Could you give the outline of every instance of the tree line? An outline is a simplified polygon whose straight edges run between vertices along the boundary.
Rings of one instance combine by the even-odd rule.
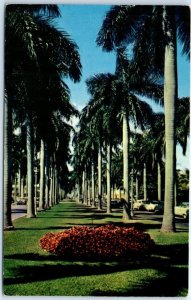
[[[96,40],[98,46],[102,47],[103,51],[116,51],[116,67],[115,74],[96,74],[87,80],[87,87],[90,94],[90,101],[81,113],[79,125],[80,129],[75,135],[75,166],[76,174],[80,174],[78,181],[83,177],[82,188],[83,192],[88,191],[86,182],[92,181],[92,197],[95,198],[95,170],[98,165],[97,180],[98,184],[98,208],[101,209],[102,189],[102,155],[105,151],[107,182],[107,212],[111,213],[111,149],[115,152],[114,148],[122,142],[123,172],[122,186],[124,191],[123,212],[123,221],[127,221],[131,218],[130,211],[130,170],[134,172],[136,178],[140,163],[143,164],[144,183],[146,187],[148,161],[154,158],[157,163],[158,172],[158,199],[161,200],[161,170],[164,166],[165,181],[164,186],[164,212],[161,232],[175,232],[175,218],[174,214],[176,177],[176,143],[181,144],[185,153],[189,131],[189,98],[178,99],[177,62],[177,42],[183,43],[183,53],[189,58],[190,49],[189,44],[190,11],[188,7],[182,6],[137,6],[115,5],[107,12]],[[146,97],[164,106],[164,114],[155,114],[147,103],[143,101],[142,96]],[[130,123],[134,123],[134,133],[130,133]],[[87,202],[87,192],[83,195],[85,204]],[[138,128],[142,129],[142,134],[136,134]],[[144,186],[144,198],[147,198],[146,190]],[[122,134],[118,133],[122,128]],[[132,148],[130,153],[130,143]],[[97,154],[97,164],[95,159]]]
[[[69,144],[71,127],[68,122],[72,116],[77,114],[78,112],[73,106],[70,101],[70,92],[68,87],[64,81],[64,78],[68,77],[75,82],[80,80],[82,68],[77,44],[70,37],[67,32],[59,30],[54,25],[54,18],[60,16],[59,6],[55,5],[9,5],[6,7],[5,20],[5,90],[4,113],[4,228],[9,229],[13,228],[11,216],[11,199],[12,187],[13,163],[15,164],[22,178],[25,174],[23,165],[26,165],[27,191],[27,217],[32,218],[36,217],[36,213],[34,197],[34,170],[37,153],[40,152],[40,189],[39,208],[42,209],[50,207],[57,202],[58,191],[64,189],[64,184],[63,180],[67,171],[67,161],[70,155]],[[16,136],[14,130],[19,127],[22,134]],[[16,144],[17,154],[13,152]]]
[[[72,160],[74,171],[71,179],[78,188],[78,198],[82,194],[86,205],[91,199],[94,206],[96,196],[95,192],[97,183],[98,209],[102,208],[103,154],[105,154],[105,179],[107,183],[107,212],[111,213],[111,182],[117,182],[123,189],[124,194],[123,209],[123,219],[126,223],[130,218],[130,189],[133,185],[130,178],[136,181],[137,191],[139,170],[144,174],[144,198],[147,198],[146,179],[151,159],[157,167],[158,187],[158,199],[161,200],[161,172],[165,173],[164,194],[164,214],[161,231],[175,231],[174,213],[176,173],[176,146],[177,142],[181,145],[185,155],[189,128],[189,98],[178,99],[177,64],[177,41],[183,44],[183,53],[189,58],[190,11],[187,6],[132,6],[120,5],[112,6],[106,15],[96,40],[98,46],[102,47],[103,51],[116,51],[116,68],[114,74],[96,74],[86,80],[90,101],[80,114],[70,102],[70,91],[64,80],[65,76],[76,82],[80,80],[82,67],[78,47],[66,32],[58,30],[54,25],[54,18],[60,16],[58,5],[8,5],[6,9],[5,30],[5,88],[4,121],[4,228],[13,229],[11,217],[11,199],[13,171],[26,176],[27,196],[27,218],[36,217],[34,190],[34,168],[39,164],[40,172],[39,177],[40,185],[39,208],[44,209],[52,206],[63,197],[63,191],[67,189],[69,173],[67,163],[71,158],[69,146],[71,127],[68,123],[72,116],[79,115],[80,121],[74,136],[74,154]],[[141,97],[146,97],[164,106],[164,114],[155,112]],[[20,136],[16,135],[14,130],[20,126]],[[40,163],[37,157],[40,152]],[[123,174],[120,179],[121,170]]]

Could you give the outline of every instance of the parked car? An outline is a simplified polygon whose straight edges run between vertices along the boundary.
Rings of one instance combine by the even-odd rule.
[[[117,199],[113,199],[112,201],[111,199],[111,208],[121,208],[122,207],[122,203],[121,200]]]
[[[189,203],[185,202],[180,203],[178,206],[175,206],[175,216],[181,217],[185,219],[188,219],[189,215]]]
[[[27,203],[27,198],[18,198],[16,202],[17,205],[26,205]]]
[[[146,211],[149,211],[157,213],[163,213],[164,207],[164,203],[160,201],[156,200],[150,200],[152,201],[147,201],[144,205],[144,207]]]
[[[143,209],[144,211],[144,205],[146,202],[146,200],[142,199],[140,200],[135,200],[133,204],[133,209],[136,210],[142,210]]]

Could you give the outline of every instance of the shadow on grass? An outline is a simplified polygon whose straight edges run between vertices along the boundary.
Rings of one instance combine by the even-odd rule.
[[[100,218],[101,217],[95,218],[88,216],[90,217],[83,218],[85,217],[79,218],[77,218],[75,219],[78,220],[79,219],[80,221],[79,223],[69,222],[66,221],[64,225],[63,223],[63,226],[56,226],[36,227],[38,228],[32,227],[18,227],[14,228],[14,231],[18,231],[21,230],[25,231],[26,230],[31,231],[36,230],[40,231],[41,230],[53,230],[60,229],[62,230],[67,229],[71,227],[78,226],[103,226],[109,224],[117,226],[127,227],[125,228],[133,227],[142,231],[146,231],[150,229],[159,229],[160,231],[161,225],[162,224],[147,224],[139,222],[133,223],[124,224],[122,221],[120,222],[114,220],[118,218],[114,216],[114,219],[110,221],[108,219],[107,222],[100,222],[109,216],[105,216],[105,218]],[[82,219],[83,220],[84,219],[84,222],[81,222]],[[70,218],[67,219],[71,219],[71,217]],[[72,218],[74,220],[75,218]],[[95,222],[97,221],[98,223]]]
[[[142,258],[136,259],[136,263],[140,261],[143,267],[146,267],[148,262],[152,264],[153,262],[156,263],[159,259],[159,264],[161,259],[172,264],[187,265],[188,263],[188,251],[189,249],[188,244],[174,244],[172,245],[155,245],[153,249],[152,254],[151,256],[146,256]],[[4,258],[21,260],[34,261],[65,261],[65,258],[61,258],[56,256],[56,255],[51,254],[43,255],[36,253],[26,253],[22,254],[13,254],[5,255]],[[122,262],[128,263],[128,267],[135,262],[134,259],[130,260],[126,259],[122,258],[124,259],[118,259],[119,265]],[[146,259],[146,263],[144,263],[144,259]],[[68,257],[66,261],[69,261]],[[71,259],[72,262],[75,259]],[[111,260],[108,260],[108,262],[111,262]],[[106,260],[102,261],[105,262]],[[113,261],[115,262],[115,260],[112,260]]]
[[[116,225],[117,223],[114,221],[121,218],[121,210],[115,210],[110,214],[106,214],[106,210],[97,210],[97,208],[88,207],[81,205],[83,204],[79,204],[73,203],[76,205],[72,205],[66,209],[64,209],[61,205],[60,210],[55,211],[53,210],[46,210],[46,214],[44,214],[44,212],[38,214],[38,219],[50,218],[54,219],[55,218],[63,218],[66,222],[67,223],[67,220],[73,218],[71,219],[77,220],[86,219],[84,223],[82,224],[87,225],[91,225],[94,221],[105,220],[108,218],[112,218]],[[134,226],[138,228],[139,228],[139,226],[143,228],[143,230],[156,229],[160,229],[161,227],[162,220],[162,216],[159,216],[151,214],[142,214],[138,213],[134,215],[134,220],[137,224],[130,223],[130,225]],[[188,223],[185,221],[181,219],[176,219],[177,231],[178,232],[188,232]],[[145,224],[140,221],[145,220],[158,221],[154,224]],[[118,212],[118,215],[113,215]],[[90,222],[86,223],[87,219]],[[121,225],[122,221],[118,223]],[[82,225],[81,221],[80,220],[80,225]],[[106,223],[112,223],[110,221]],[[71,215],[72,212],[72,217]],[[90,221],[93,220],[92,222]]]
[[[95,290],[92,294],[92,296],[168,296],[176,296],[178,291],[182,288],[187,289],[188,283],[188,272],[187,268],[188,260],[188,246],[183,244],[177,244],[175,245],[160,245],[155,246],[152,256],[143,257],[131,259],[121,259],[110,261],[78,261],[62,259],[53,255],[43,255],[30,253],[26,254],[22,254],[6,255],[5,258],[8,259],[21,260],[26,261],[26,265],[12,268],[12,278],[5,278],[4,283],[5,285],[26,283],[56,279],[77,276],[86,276],[106,274],[111,274],[116,272],[120,272],[134,270],[140,270],[145,269],[145,272],[150,269],[158,270],[162,274],[160,279],[154,278],[148,282],[140,282],[140,285],[130,290],[122,290],[118,292]],[[27,261],[33,261],[34,265],[27,265]]]
[[[82,276],[87,276],[96,275],[107,274],[134,269],[136,269],[136,265],[132,268],[123,265],[111,266],[106,265],[100,263],[99,266],[81,265],[76,265],[72,264],[67,265],[57,264],[56,265],[48,264],[41,266],[33,266],[19,267],[15,273],[15,276],[4,280],[4,285],[15,284],[22,284],[34,282],[58,279],[69,277]],[[90,296],[177,296],[182,289],[187,290],[188,286],[188,271],[186,268],[174,267],[167,267],[161,270],[162,274],[160,278],[149,278],[149,280],[140,280],[137,287],[136,285],[132,288],[128,290],[124,289],[117,291],[112,291],[108,290],[106,291],[96,290],[92,292]],[[156,269],[160,265],[156,263],[152,266]],[[143,268],[142,264],[139,268]],[[147,273],[146,269],[144,273]],[[161,260],[160,264],[161,265],[162,261]]]
[[[166,297],[181,296],[187,296],[188,284],[188,269],[176,267],[172,267],[166,270],[166,275],[161,278],[152,278],[152,280],[146,281],[147,280],[140,281],[138,285],[136,285],[132,288],[126,289],[119,289],[119,291],[115,291],[109,290],[106,291],[98,290],[93,291],[90,296],[135,296],[146,297],[150,296],[154,297],[161,296]]]

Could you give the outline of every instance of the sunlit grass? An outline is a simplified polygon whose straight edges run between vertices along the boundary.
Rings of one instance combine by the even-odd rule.
[[[50,231],[57,232],[75,225],[90,225],[105,224],[113,222],[117,224],[121,224],[121,212],[116,212],[108,216],[104,213],[72,202],[65,202],[55,206],[50,210],[39,213],[37,219],[31,219],[21,218],[14,221],[15,231],[8,231],[4,233],[4,293],[7,295],[21,295],[72,296],[169,296],[183,296],[187,295],[188,281],[188,232],[181,232],[174,234],[162,234],[159,230],[159,223],[155,221],[139,221],[138,226],[148,231],[156,242],[156,246],[151,257],[131,260],[129,258],[117,261],[108,262],[104,261],[89,262],[79,261],[64,261],[54,256],[42,251],[39,246],[39,240],[45,233]],[[132,222],[132,226],[136,226],[136,222]]]

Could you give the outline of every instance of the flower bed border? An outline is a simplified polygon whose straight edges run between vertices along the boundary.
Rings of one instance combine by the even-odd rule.
[[[100,259],[129,258],[140,256],[149,255],[154,245],[154,243],[149,234],[137,229],[134,227],[119,226],[111,225],[104,225],[95,227],[89,226],[76,226],[57,233],[46,233],[40,240],[40,246],[43,250],[63,258],[70,259],[81,259],[85,260],[94,259]]]

